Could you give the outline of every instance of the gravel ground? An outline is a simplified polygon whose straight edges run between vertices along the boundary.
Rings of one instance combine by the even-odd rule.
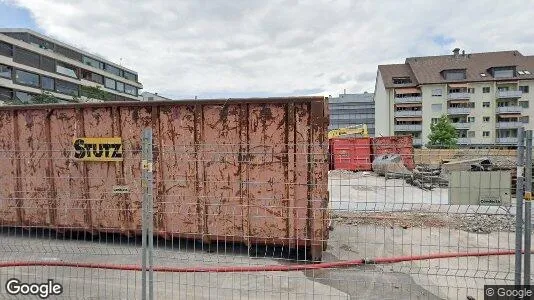
[[[378,225],[387,227],[391,227],[395,226],[404,228],[419,227],[447,227],[475,233],[489,233],[498,231],[515,232],[515,217],[510,215],[462,214],[448,214],[426,213],[404,211],[402,212],[395,212],[373,213],[364,212],[360,213],[354,212],[337,212],[333,214],[333,220],[340,223],[350,225]]]

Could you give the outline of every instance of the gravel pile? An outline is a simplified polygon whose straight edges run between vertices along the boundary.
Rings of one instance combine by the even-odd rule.
[[[454,214],[425,213],[413,212],[393,212],[371,213],[342,213],[338,212],[333,214],[334,223],[339,223],[349,225],[374,225],[388,227],[400,227],[405,229],[415,227],[446,227],[465,231],[475,233],[485,234],[493,232],[515,232],[515,216],[509,215],[502,215],[472,214],[468,215]]]
[[[469,232],[478,233],[489,233],[497,231],[502,231],[515,232],[515,216],[507,215],[489,215],[479,214],[477,215],[460,215],[455,217],[456,228]]]

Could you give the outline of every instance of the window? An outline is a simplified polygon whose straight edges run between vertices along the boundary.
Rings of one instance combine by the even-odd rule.
[[[137,75],[126,71],[124,71],[124,78],[129,79],[127,80],[135,81],[136,83],[137,79]]]
[[[13,91],[11,89],[7,89],[7,88],[0,87],[0,100],[12,100],[13,96]]]
[[[41,69],[50,72],[56,72],[56,61],[53,59],[45,56],[41,56]]]
[[[519,106],[523,107],[524,108],[529,108],[529,102],[527,101],[519,101]]]
[[[490,102],[483,102],[483,107],[485,108],[489,108],[490,106]]]
[[[28,38],[28,43],[29,43],[38,47],[42,49],[54,49],[54,44],[52,43],[35,36],[30,34]]]
[[[115,84],[116,84],[115,80],[111,79],[106,77],[104,83],[105,87],[107,88],[114,89],[116,88]]]
[[[490,87],[483,87],[483,93],[490,93]]]
[[[12,75],[12,68],[11,66],[1,65],[0,63],[0,77],[11,79]]]
[[[412,82],[410,78],[408,77],[393,77],[392,80],[393,80],[393,84],[408,84]]]
[[[468,117],[468,122],[470,123],[474,123],[475,121],[475,117]]]
[[[20,70],[16,70],[15,81],[18,83],[35,87],[39,87],[39,75],[32,73],[27,72]]]
[[[490,122],[490,117],[483,117],[483,122]]]
[[[433,89],[432,92],[432,96],[442,96],[443,91],[441,90],[443,89],[439,88],[437,89]]]
[[[434,124],[438,123],[439,119],[440,118],[432,118],[431,121],[432,124]]]
[[[490,131],[483,131],[483,137],[490,137]]]
[[[109,72],[118,76],[121,76],[121,71],[120,69],[108,64],[105,64],[104,69]]]
[[[520,121],[523,123],[529,123],[529,116],[524,116],[520,118]]]
[[[32,103],[33,94],[32,96],[31,94],[19,91],[18,91],[16,92],[15,93],[15,99],[20,101],[23,103]]]
[[[132,95],[137,96],[137,88],[134,87],[129,85],[125,84],[125,93]]]
[[[57,62],[56,67],[56,72],[60,74],[75,78],[78,78],[77,73],[77,68],[75,68],[75,67],[61,62]]]
[[[64,56],[72,59],[78,61],[82,61],[81,54],[73,50],[57,45],[56,44],[55,51],[55,52]]]
[[[82,78],[86,80],[102,84],[104,84],[104,78],[103,76],[92,72],[87,70],[83,70],[82,68],[81,75],[82,73]]]
[[[473,88],[468,88],[468,93],[474,94],[475,93],[475,89]]]
[[[468,137],[470,138],[474,138],[475,136],[475,131],[468,131]]]
[[[466,79],[466,74],[465,70],[448,70],[444,72],[444,76],[446,80],[462,80]]]
[[[18,63],[37,68],[41,67],[40,66],[40,58],[39,54],[25,50],[25,49],[17,47],[15,47],[15,51],[14,53],[13,60]]]
[[[441,112],[442,110],[442,104],[432,104],[431,107],[433,112]]]
[[[0,41],[0,55],[10,57],[14,56],[13,55],[12,45],[4,42]]]
[[[493,77],[496,78],[507,78],[514,77],[514,70],[512,69],[496,69],[495,68]]]
[[[521,93],[529,93],[529,86],[519,86],[519,90],[523,92]]]
[[[120,82],[117,81],[116,84],[116,90],[120,92],[124,92],[124,83]]]
[[[57,92],[69,95],[73,95],[78,96],[79,92],[78,85],[74,83],[69,82],[60,80],[56,80],[56,90]]]
[[[94,59],[89,57],[83,56],[82,58],[82,62],[87,65],[94,67],[94,68],[103,69],[103,63]]]
[[[55,90],[55,80],[52,78],[44,76],[42,76],[41,81],[42,81],[41,84],[43,89],[52,91]]]

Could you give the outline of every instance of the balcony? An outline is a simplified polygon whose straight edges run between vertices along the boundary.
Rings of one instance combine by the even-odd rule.
[[[420,96],[416,96],[418,97],[410,97],[398,98],[394,98],[394,102],[397,104],[408,103],[421,103],[422,101],[422,97]]]
[[[522,95],[522,91],[518,90],[513,90],[515,91],[497,91],[496,96],[496,97],[500,99],[511,98],[520,98]]]
[[[423,144],[422,139],[420,138],[413,138],[413,145],[420,146],[424,145]]]
[[[521,113],[523,109],[523,107],[519,106],[506,106],[502,107],[497,107],[496,110],[497,113]]]
[[[448,100],[457,100],[466,99],[470,99],[471,94],[466,92],[462,92],[460,93],[449,93],[447,97]]]
[[[524,126],[524,124],[525,123],[513,121],[515,122],[497,122],[496,124],[496,128],[499,129],[516,129]]]
[[[471,144],[471,139],[469,138],[458,138],[457,140],[457,144],[461,144],[463,145],[467,144]]]
[[[400,110],[402,111],[395,111],[394,114],[395,117],[412,117],[416,116],[418,117],[422,116],[422,111],[404,110]]]
[[[453,126],[457,129],[470,129],[471,127],[471,123],[465,122],[459,122],[455,123],[452,123]]]
[[[447,110],[448,114],[453,115],[465,115],[470,114],[472,108],[468,107],[449,107]]]
[[[518,141],[517,137],[503,137],[499,138],[500,137],[496,138],[496,143],[499,144],[516,145]]]
[[[422,126],[421,124],[415,125],[415,124],[413,125],[395,125],[394,129],[396,130],[394,131],[411,131],[415,132],[422,131]]]

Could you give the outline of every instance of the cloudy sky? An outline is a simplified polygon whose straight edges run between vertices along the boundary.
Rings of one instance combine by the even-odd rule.
[[[345,89],[349,92],[373,91],[377,64],[402,63],[405,57],[415,56],[449,54],[453,48],[460,47],[469,53],[476,52],[516,49],[525,54],[534,55],[534,0],[480,1],[451,0],[447,1],[331,0],[154,0],[150,1],[116,0],[0,0],[0,27],[28,27],[107,58],[137,71],[146,90],[177,98],[197,96],[202,97],[225,97],[330,94],[336,95]]]

